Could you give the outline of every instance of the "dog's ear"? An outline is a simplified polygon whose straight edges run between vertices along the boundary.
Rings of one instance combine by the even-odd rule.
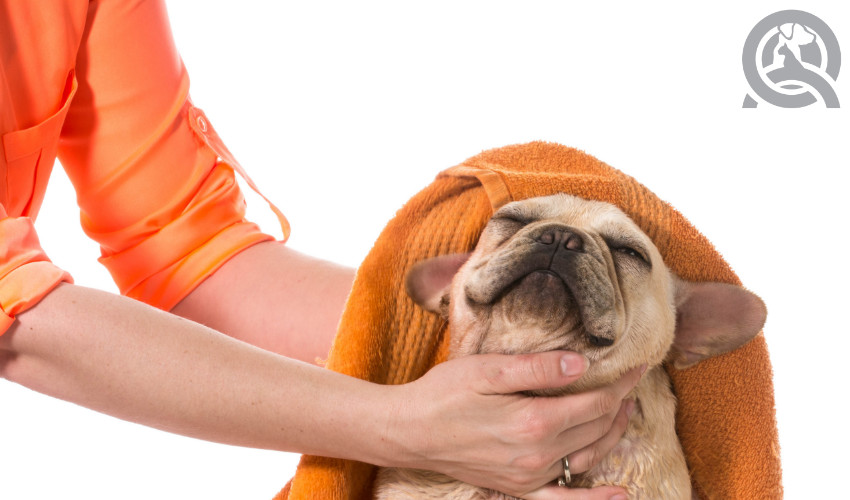
[[[456,273],[468,259],[470,254],[453,254],[437,257],[420,262],[413,266],[406,276],[406,289],[409,296],[418,304],[428,311],[443,313],[441,306],[444,302],[444,297],[448,296],[452,280]]]
[[[733,350],[745,344],[759,333],[766,319],[766,307],[758,296],[738,286],[719,283],[697,283],[687,282],[676,278],[675,284],[677,313],[675,337],[670,359],[676,368],[686,368],[707,358]]]

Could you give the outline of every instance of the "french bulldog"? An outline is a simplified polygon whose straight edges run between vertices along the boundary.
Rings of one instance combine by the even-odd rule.
[[[675,398],[662,361],[681,369],[742,346],[759,333],[766,318],[766,307],[757,296],[738,286],[719,283],[691,283],[678,278],[666,266],[656,246],[625,213],[611,204],[559,194],[509,203],[498,210],[489,221],[469,258],[456,255],[438,257],[416,264],[407,275],[408,295],[423,308],[440,314],[451,323],[450,358],[480,353],[527,353],[567,349],[585,355],[589,369],[577,382],[558,390],[533,391],[533,395],[552,396],[584,391],[614,382],[628,370],[646,364],[647,370],[630,396],[636,401],[626,432],[614,449],[589,471],[573,475],[569,487],[624,486],[632,500],[692,499],[691,482],[681,445],[675,431]],[[409,469],[387,468],[379,470],[375,490],[377,499],[498,499],[513,498],[432,472]]]

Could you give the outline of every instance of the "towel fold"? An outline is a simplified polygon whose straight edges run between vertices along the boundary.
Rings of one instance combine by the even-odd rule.
[[[437,178],[408,202],[387,225],[359,270],[326,366],[330,369],[381,384],[402,384],[416,379],[437,363],[446,359],[449,333],[442,319],[421,309],[406,296],[404,282],[407,271],[415,262],[438,255],[472,250],[493,210],[508,202],[561,192],[614,204],[630,216],[655,243],[669,268],[686,280],[742,284],[709,241],[678,212],[631,177],[578,150],[553,143],[536,142],[488,150],[439,174]],[[681,371],[668,367],[679,402],[676,429],[683,445],[695,490],[704,499],[774,499],[782,497],[781,472],[770,362],[763,333],[751,342],[735,351]],[[277,496],[278,500],[370,498],[376,467],[353,461],[303,456],[293,479]]]

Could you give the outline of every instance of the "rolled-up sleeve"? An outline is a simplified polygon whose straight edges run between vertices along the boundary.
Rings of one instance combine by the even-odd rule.
[[[211,124],[189,99],[189,78],[173,43],[163,2],[158,0],[97,0],[90,2],[88,20],[76,66],[80,87],[69,111],[60,140],[59,157],[77,191],[83,229],[101,245],[101,261],[108,269],[122,293],[163,309],[170,309],[234,254],[259,242],[275,239],[245,219],[245,203],[233,171],[240,168],[219,141]]]
[[[50,262],[40,245],[31,219],[27,217],[8,217],[3,205],[0,205],[0,335],[6,331],[14,321],[15,316],[34,305],[61,282],[72,282],[71,276]]]

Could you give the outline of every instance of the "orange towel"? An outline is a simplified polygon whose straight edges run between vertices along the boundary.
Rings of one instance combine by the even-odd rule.
[[[653,240],[670,268],[686,280],[741,283],[708,240],[679,213],[632,178],[578,150],[551,143],[536,142],[487,151],[441,173],[434,182],[410,200],[389,223],[360,268],[327,364],[327,368],[382,384],[401,384],[415,379],[446,357],[448,333],[439,318],[416,307],[405,293],[404,276],[415,262],[437,255],[471,250],[493,210],[510,201],[562,192],[619,205]],[[703,499],[774,499],[782,496],[779,450],[775,418],[771,367],[763,334],[740,349],[682,371],[667,367],[680,401],[677,417],[677,430],[684,448],[695,488]],[[363,463],[304,455],[292,481],[278,494],[277,499],[370,499],[375,467]]]

